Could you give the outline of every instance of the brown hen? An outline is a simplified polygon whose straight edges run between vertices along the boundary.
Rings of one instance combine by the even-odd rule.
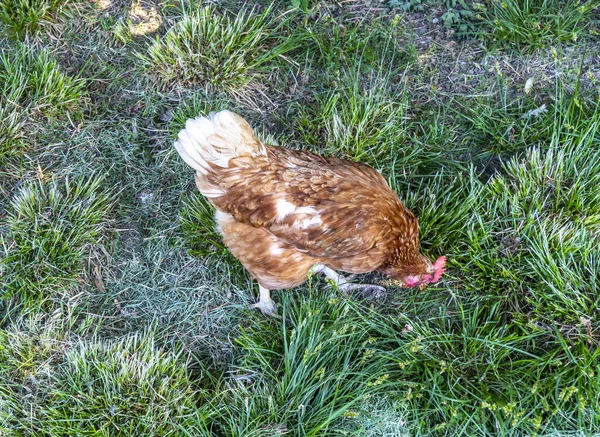
[[[389,275],[405,287],[422,286],[439,280],[444,271],[445,257],[440,257],[434,264],[420,253],[418,223],[414,214],[405,207],[380,174],[369,166],[342,159],[320,156],[309,152],[264,145],[256,138],[250,125],[240,116],[229,110],[186,121],[186,127],[179,134],[175,147],[186,163],[196,170],[195,179],[198,189],[217,209],[215,218],[226,245],[258,282],[260,287],[260,301],[253,306],[268,314],[273,313],[276,307],[269,295],[269,290],[294,287],[306,281],[310,272],[322,272],[345,290],[366,287],[349,283],[334,271],[364,273],[376,270]]]

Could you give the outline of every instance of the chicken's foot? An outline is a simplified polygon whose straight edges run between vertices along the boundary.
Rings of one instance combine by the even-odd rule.
[[[343,285],[348,284],[347,279],[342,276],[332,269],[328,267],[323,264],[315,264],[312,268],[312,274],[319,273],[323,273],[327,278],[331,280],[341,289]]]
[[[259,290],[260,294],[259,301],[255,304],[250,305],[250,308],[253,309],[258,308],[265,315],[276,316],[277,312],[277,305],[270,297],[270,291],[259,284]]]
[[[358,291],[363,294],[368,295],[376,299],[378,299],[386,295],[386,289],[381,286],[370,284],[355,284],[348,281],[349,280],[332,269],[322,264],[315,264],[312,269],[312,273],[323,273],[326,277],[334,282],[340,290],[346,293],[353,291]],[[351,275],[350,277],[354,277],[356,275]]]

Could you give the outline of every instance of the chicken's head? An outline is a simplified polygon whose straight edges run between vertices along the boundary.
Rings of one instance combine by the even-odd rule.
[[[406,288],[414,287],[418,286],[424,288],[427,284],[439,282],[445,270],[446,256],[440,257],[433,263],[425,257],[421,255],[413,262],[404,264],[400,266],[396,266],[387,269],[386,273],[398,282],[401,287]]]

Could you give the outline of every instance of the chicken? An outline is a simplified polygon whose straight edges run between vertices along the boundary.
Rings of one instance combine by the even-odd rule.
[[[186,121],[186,127],[179,134],[175,147],[182,159],[195,170],[195,181],[198,189],[216,208],[215,219],[226,246],[259,283],[260,299],[253,307],[268,315],[276,312],[276,306],[270,297],[270,290],[295,287],[306,281],[310,273],[323,273],[345,291],[366,286],[351,283],[335,271],[355,274],[376,271],[389,275],[404,287],[424,286],[438,281],[444,272],[446,257],[440,257],[433,263],[420,253],[418,222],[414,214],[405,207],[379,172],[368,166],[343,159],[323,157],[313,153],[265,145],[258,140],[248,122],[234,112],[222,111]]]

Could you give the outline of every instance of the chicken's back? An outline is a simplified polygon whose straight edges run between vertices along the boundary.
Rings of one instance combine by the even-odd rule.
[[[327,158],[305,151],[296,151],[279,147],[267,146],[267,155],[256,158],[239,157],[231,160],[228,168],[208,176],[209,182],[222,188],[224,195],[210,199],[218,209],[232,215],[237,221],[265,229],[287,243],[314,257],[337,260],[334,267],[346,271],[370,271],[383,261],[398,230],[404,228],[417,233],[416,219],[403,205],[378,172],[367,166],[338,158]]]

